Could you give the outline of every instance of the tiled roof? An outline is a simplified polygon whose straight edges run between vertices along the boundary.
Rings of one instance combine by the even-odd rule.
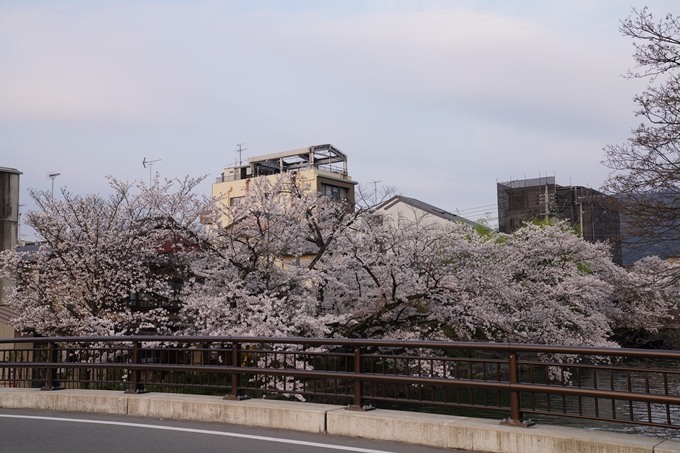
[[[45,242],[39,242],[35,243],[31,243],[26,245],[16,247],[16,251],[22,253],[22,258],[25,260],[31,260],[40,249],[47,246]]]
[[[21,246],[18,246],[16,250],[19,252],[25,252],[32,253],[37,252],[40,248],[42,244],[40,243],[33,243],[25,245]]]

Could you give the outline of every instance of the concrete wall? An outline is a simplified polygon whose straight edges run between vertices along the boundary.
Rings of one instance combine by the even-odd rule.
[[[393,205],[389,205],[389,209],[385,209],[385,206],[380,209],[376,210],[376,214],[382,215],[386,218],[391,218],[397,227],[402,227],[411,224],[430,225],[435,224],[447,226],[451,221],[434,215],[403,202],[400,201]]]
[[[20,172],[15,169],[0,167],[0,251],[14,248],[18,243],[19,203],[19,184]],[[16,331],[5,323],[0,321],[0,338],[16,338]],[[4,279],[0,279],[0,304],[2,304],[5,297],[6,288],[13,284],[8,280]]]
[[[4,322],[0,322],[0,338],[16,338],[17,334],[15,330],[10,326]],[[4,344],[0,344],[0,349],[8,345]]]
[[[4,322],[0,322],[0,338],[19,338],[23,336],[9,325]],[[0,346],[0,350],[7,349],[30,349],[33,347],[33,343],[2,343]]]

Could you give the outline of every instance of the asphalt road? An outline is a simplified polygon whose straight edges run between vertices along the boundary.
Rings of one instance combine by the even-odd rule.
[[[81,453],[113,453],[137,451],[147,453],[231,452],[248,453],[264,452],[269,453],[355,452],[366,453],[435,453],[450,452],[454,450],[417,446],[394,442],[377,441],[322,434],[301,433],[282,430],[234,425],[86,413],[62,412],[16,409],[0,409],[0,453]]]

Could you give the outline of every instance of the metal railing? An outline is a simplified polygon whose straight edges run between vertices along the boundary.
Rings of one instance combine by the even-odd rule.
[[[176,391],[207,394],[226,394],[226,399],[240,399],[268,394],[281,394],[318,402],[349,402],[348,409],[369,410],[380,401],[434,405],[491,410],[509,414],[502,424],[526,427],[532,423],[523,418],[528,414],[560,416],[680,429],[680,352],[628,349],[461,342],[241,337],[132,336],[128,337],[75,337],[0,339],[0,345],[14,343],[17,349],[0,349],[0,387],[40,387],[44,390],[67,388],[97,388],[137,393],[149,391]]]

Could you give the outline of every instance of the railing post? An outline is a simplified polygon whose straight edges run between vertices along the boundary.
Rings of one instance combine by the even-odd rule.
[[[516,384],[519,383],[519,369],[518,365],[517,354],[515,351],[511,351],[508,358],[509,372],[509,380],[511,385],[510,396],[510,406],[511,412],[510,417],[503,420],[500,424],[503,425],[521,427],[528,427],[536,424],[530,420],[523,420],[522,414],[520,408],[520,398],[519,391],[512,389],[512,384]]]
[[[363,404],[363,383],[359,376],[363,373],[361,347],[359,346],[355,346],[354,353],[354,372],[356,376],[354,380],[354,403],[345,408],[348,410],[363,411],[374,410],[373,406]]]
[[[56,366],[51,366],[53,367],[46,368],[46,378],[45,385],[40,389],[44,391],[60,390],[61,388],[57,380],[57,372],[58,370]],[[55,364],[58,359],[58,349],[57,345],[53,342],[48,342],[48,359],[50,363]]]
[[[231,373],[231,393],[223,398],[229,400],[239,400],[248,399],[248,397],[242,394],[239,390],[241,373],[235,371]],[[240,360],[241,362],[240,346],[238,342],[232,342],[232,367],[240,367],[241,365]]]
[[[200,344],[201,350],[202,348],[201,359],[201,365],[210,365],[210,351],[209,349],[211,345],[211,343],[205,343],[205,342]]]
[[[127,394],[134,394],[147,393],[148,391],[144,389],[143,385],[141,382],[141,369],[132,369],[132,387],[125,392]],[[133,342],[133,364],[142,364],[141,355],[142,344],[138,341]]]

